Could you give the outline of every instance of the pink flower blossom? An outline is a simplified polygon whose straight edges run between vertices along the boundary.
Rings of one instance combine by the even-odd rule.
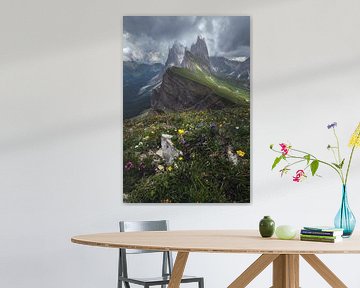
[[[287,155],[289,151],[289,146],[284,143],[280,143],[279,146],[280,144],[281,150],[283,155]]]
[[[134,164],[130,161],[128,161],[125,165],[124,169],[125,168],[127,170],[132,170],[130,169],[134,168]]]
[[[305,177],[306,177],[304,170],[299,170],[297,171],[295,176],[293,176],[293,181],[295,182],[299,182]]]

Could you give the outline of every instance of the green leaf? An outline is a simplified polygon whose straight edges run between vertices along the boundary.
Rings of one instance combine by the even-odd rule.
[[[330,163],[332,164],[339,169],[342,169],[344,164],[345,159],[343,159],[340,164],[334,163]]]
[[[340,169],[342,169],[345,161],[345,159],[343,159],[339,166],[340,166]]]
[[[310,155],[308,154],[309,155],[305,155],[304,158],[305,159],[307,160],[307,164],[309,164],[310,160]]]
[[[319,165],[319,161],[315,159],[315,160],[312,161],[310,165],[311,173],[312,171],[312,175],[313,177],[316,173],[318,169]]]
[[[278,156],[280,157],[276,157],[274,161],[271,169],[273,170],[278,164],[281,160],[282,158],[283,160],[282,156]]]
[[[336,163],[332,162],[331,164],[332,164],[339,169],[342,169],[339,167],[341,166]]]
[[[270,149],[273,149],[274,144],[271,144],[270,147]]]

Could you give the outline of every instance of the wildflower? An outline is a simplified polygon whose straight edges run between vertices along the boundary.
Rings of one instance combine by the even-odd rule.
[[[136,146],[135,144],[135,149],[139,148],[139,147],[143,146],[143,142],[139,142]]]
[[[125,164],[124,168],[127,170],[132,170],[130,169],[134,168],[134,164],[130,161],[129,161]]]
[[[243,157],[245,154],[245,152],[241,150],[237,150],[236,152],[239,157]]]
[[[168,166],[167,168],[168,169],[166,170],[171,172],[173,169],[173,167],[172,166]]]
[[[334,122],[328,125],[327,126],[328,129],[335,128],[337,126],[337,122]]]
[[[141,162],[138,168],[139,171],[141,171],[145,169],[145,164],[142,162]]]
[[[142,139],[145,141],[149,139],[151,137],[147,136],[146,136]]]
[[[159,171],[164,171],[164,166],[162,165],[158,165],[157,168]]]
[[[178,160],[183,161],[184,159],[181,155],[178,159]]]
[[[185,145],[186,143],[186,142],[183,138],[179,138],[181,139],[179,140],[181,144]]]
[[[360,122],[357,127],[351,137],[349,144],[349,146],[354,147],[360,147]]]
[[[287,174],[290,169],[286,167],[282,169],[279,171],[281,173],[281,177],[286,174]]]
[[[287,155],[289,151],[289,148],[291,148],[287,145],[283,143],[278,144],[280,145],[281,149],[283,155]]]
[[[178,133],[179,135],[183,135],[185,132],[185,130],[183,129],[178,129]]]
[[[306,176],[304,170],[299,170],[297,171],[295,176],[293,176],[293,181],[295,182],[299,182],[305,178]]]
[[[239,130],[239,126],[236,126],[235,129],[238,130]]]
[[[211,123],[210,126],[210,133],[213,137],[214,136],[217,134],[218,130],[218,129],[215,123]]]

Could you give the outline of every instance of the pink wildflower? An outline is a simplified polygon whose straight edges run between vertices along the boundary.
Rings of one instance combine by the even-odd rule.
[[[289,151],[289,149],[288,145],[285,144],[285,143],[281,143],[279,144],[281,148],[281,150],[283,155],[287,155]]]
[[[134,168],[134,164],[130,161],[128,161],[125,165],[125,167],[123,167],[127,170],[131,170],[130,169]]]
[[[295,176],[293,176],[293,181],[295,182],[299,182],[305,177],[306,177],[304,170],[299,170],[297,171]]]

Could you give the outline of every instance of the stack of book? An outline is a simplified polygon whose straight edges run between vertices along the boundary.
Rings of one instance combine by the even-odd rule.
[[[329,227],[315,226],[317,227],[304,227],[301,231],[300,235],[300,239],[303,241],[312,241],[321,242],[336,243],[340,241],[342,241],[343,229],[339,228]]]

